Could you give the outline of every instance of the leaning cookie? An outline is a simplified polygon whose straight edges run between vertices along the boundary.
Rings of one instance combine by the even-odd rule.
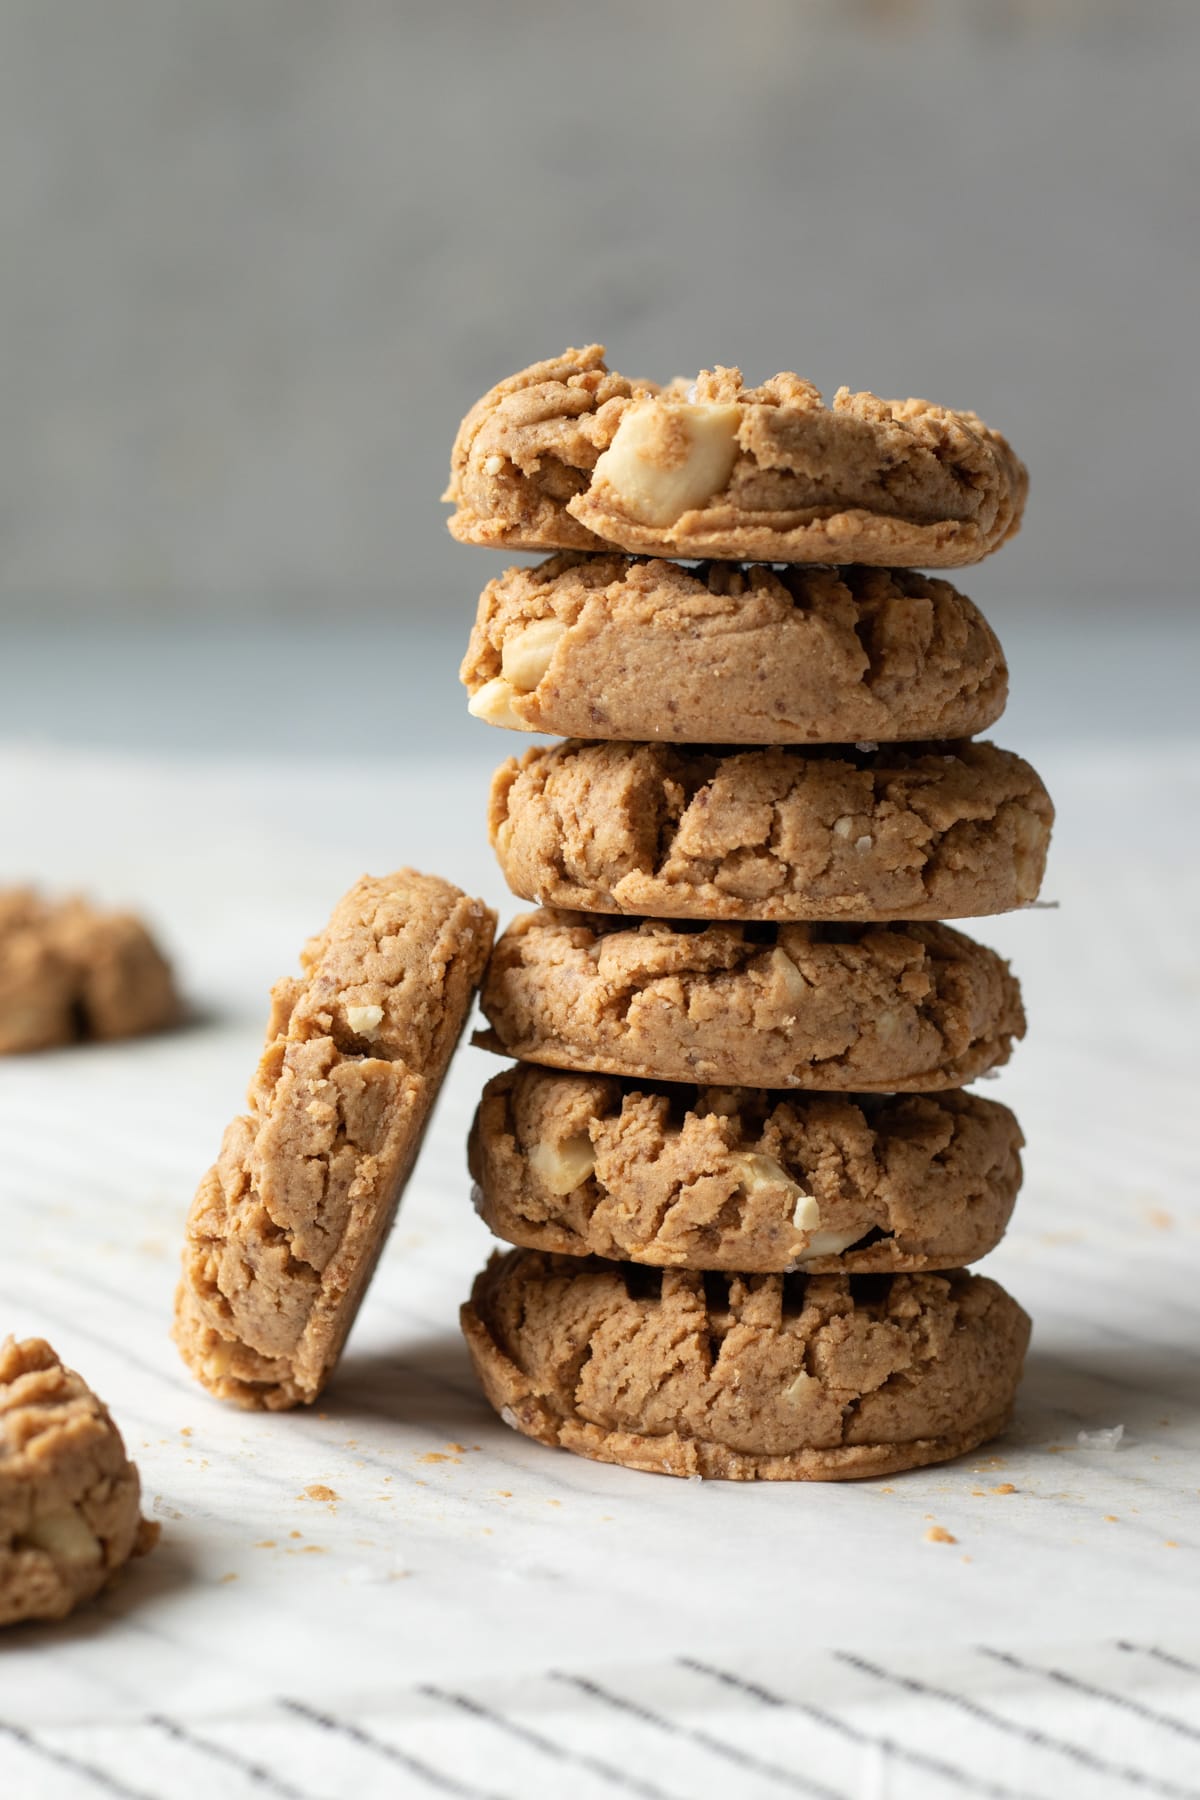
[[[248,1407],[284,1408],[314,1400],[332,1373],[390,1227],[438,1088],[467,1016],[492,937],[495,915],[445,881],[404,870],[383,878],[363,877],[338,905],[326,929],[302,953],[303,976],[276,985],[265,1050],[249,1091],[250,1111],[229,1126],[217,1164],[204,1178],[190,1210],[174,1337],[192,1372],[215,1394]]]
[[[1001,647],[978,609],[946,581],[899,569],[772,568],[714,563],[691,569],[670,562],[563,554],[532,568],[512,568],[484,589],[460,678],[470,692],[469,711],[493,725],[581,738],[700,743],[803,744],[967,737],[987,728],[1004,711],[1008,674]]]
[[[457,505],[449,529],[460,541],[498,547],[596,550],[611,547],[659,556],[893,566],[953,567],[977,562],[1019,529],[1028,475],[1006,441],[976,416],[915,399],[889,401],[841,388],[828,409],[813,384],[792,374],[778,374],[758,388],[745,388],[739,370],[716,367],[691,384],[632,382],[607,370],[602,347],[592,346],[531,367],[497,385],[472,408],[456,435],[447,500]]]
[[[969,743],[882,749],[712,751],[651,744],[571,742],[513,759],[499,769],[492,783],[489,830],[507,884],[519,896],[559,907],[680,918],[763,920],[922,920],[998,914],[1033,902],[1041,886],[1053,817],[1051,800],[1031,765],[994,745]]]
[[[673,1267],[761,1272],[884,1273],[960,1267],[988,1253],[1003,1235],[1020,1185],[1022,1133],[1008,1108],[970,1093],[881,1098],[768,1093],[760,1089],[674,1087],[518,1066],[493,1077],[485,1089],[468,1144],[479,1212],[491,1230],[510,1243],[544,1251]]]
[[[540,1442],[647,1472],[741,1480],[829,1480],[881,1476],[946,1460],[978,1447],[1008,1424],[1030,1330],[1027,1315],[993,1280],[959,1273],[886,1276],[714,1274],[641,1268],[520,1250],[492,1258],[462,1312],[464,1335],[487,1398],[511,1427]]]
[[[19,1342],[10,1337],[0,1344],[0,1626],[28,1620],[58,1620],[99,1593],[132,1556],[148,1552],[157,1540],[160,1528],[140,1517],[140,1480],[107,1409],[77,1374],[64,1367],[48,1344],[38,1338]]]
[[[925,1091],[959,1087],[1005,1061],[1026,1026],[1017,982],[997,954],[945,925],[929,923],[876,925],[637,923],[609,916],[546,909],[515,918],[496,944],[483,984],[481,1004],[492,1029],[483,1046],[550,1067],[677,1081],[841,1091]]]
[[[182,1012],[171,969],[143,922],[132,914],[105,911],[78,897],[61,902],[49,902],[29,888],[0,893],[0,1053],[17,1053],[64,1046],[76,1042],[113,1040],[159,1030],[174,1023]]]

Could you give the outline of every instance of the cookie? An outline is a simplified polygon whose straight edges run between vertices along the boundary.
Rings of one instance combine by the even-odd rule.
[[[531,550],[619,548],[652,555],[761,561],[951,567],[975,563],[1018,530],[1027,490],[1027,472],[1004,439],[971,412],[955,412],[922,400],[890,401],[841,388],[828,409],[814,385],[792,374],[778,374],[758,388],[745,388],[738,369],[705,370],[693,384],[632,382],[607,370],[600,345],[539,363],[498,384],[471,409],[456,436],[447,499],[457,507],[449,528],[460,542]]]
[[[888,1090],[913,1092],[958,1087],[1005,1061],[1026,1027],[1017,982],[997,954],[945,925],[931,923],[878,925],[746,924],[640,921],[547,909],[517,917],[497,942],[480,995],[492,1032],[481,1039],[484,1047],[547,1066],[673,1081],[845,1091]]]
[[[479,1212],[491,1230],[510,1243],[543,1251],[683,1268],[761,1272],[879,1273],[954,1268],[986,1255],[1004,1233],[1021,1181],[1021,1131],[1008,1108],[966,1092],[884,1098],[769,1093],[760,1089],[671,1087],[517,1065],[487,1083],[469,1140],[469,1162]]]
[[[798,744],[912,740],[974,735],[998,719],[1007,698],[1007,669],[999,643],[977,608],[946,581],[902,570],[767,567],[712,564],[689,570],[668,562],[563,553],[535,567],[511,569],[484,590],[461,674],[472,714],[498,726],[585,738],[701,743]]]
[[[740,752],[571,741],[506,762],[493,778],[488,830],[506,881],[516,895],[558,907],[679,918],[754,920],[924,920],[996,914],[1030,904],[1040,889],[1053,817],[1050,799],[1034,770],[1020,758],[989,744],[965,743],[868,750],[804,751],[778,747]]]
[[[662,1273],[642,1267],[517,1250],[495,1258],[478,1278],[461,1318],[468,1347],[488,1399],[512,1428],[543,1443],[648,1472],[742,1480],[828,1480],[885,1475],[946,1460],[975,1448],[1002,1430],[1009,1420],[1030,1329],[1025,1313],[993,1280],[961,1273],[884,1276]]]
[[[170,967],[144,925],[132,914],[101,911],[79,897],[51,904],[27,888],[0,893],[0,1053],[18,1053],[63,1046],[82,1040],[113,1040],[162,1029],[178,1020],[181,1010]]]
[[[301,953],[303,976],[276,984],[264,1053],[249,1089],[249,1111],[228,1127],[217,1164],[206,1174],[192,1205],[176,1306],[175,1338],[187,1365],[213,1393],[247,1407],[279,1409],[314,1400],[329,1379],[386,1238],[436,1093],[466,1019],[492,937],[495,915],[442,879],[404,870],[382,878],[363,877],[338,904],[327,927]]]
[[[107,1409],[75,1372],[65,1369],[49,1345],[37,1338],[19,1342],[10,1337],[0,1344],[0,1626],[31,1620],[58,1620],[99,1593],[132,1556],[146,1553],[158,1539],[159,1527],[141,1519],[139,1478]]]

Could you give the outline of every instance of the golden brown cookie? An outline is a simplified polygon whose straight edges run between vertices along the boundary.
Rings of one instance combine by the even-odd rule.
[[[250,1111],[229,1125],[217,1165],[204,1177],[191,1209],[176,1309],[175,1339],[192,1372],[214,1393],[244,1406],[279,1409],[314,1400],[333,1371],[393,1219],[432,1105],[469,1010],[492,939],[494,914],[440,878],[403,870],[383,878],[363,877],[337,905],[328,925],[302,952],[302,978],[282,980],[274,989],[266,1045],[248,1094]]]
[[[31,1620],[58,1620],[97,1594],[133,1555],[145,1553],[156,1543],[160,1527],[141,1519],[139,1478],[107,1409],[75,1372],[65,1369],[49,1345],[37,1338],[19,1342],[10,1337],[0,1344],[0,1626]]]
[[[497,1235],[516,1245],[567,1255],[592,1255],[659,1266],[760,1272],[887,1273],[960,1267],[988,1253],[1003,1235],[1019,1189],[1021,1134],[1013,1114],[1002,1105],[959,1090],[933,1096],[886,1097],[783,1094],[758,1089],[675,1087],[517,1065],[487,1083],[470,1137],[469,1158],[480,1216]]]
[[[1007,669],[1000,646],[978,609],[946,581],[905,570],[747,567],[716,563],[693,568],[610,555],[562,554],[532,568],[513,568],[485,588],[461,674],[472,714],[498,726],[584,738],[766,744],[912,740],[973,735],[999,718],[1007,697]]]
[[[493,1030],[481,1042],[508,1055],[553,1067],[685,1082],[845,1091],[923,1091],[959,1087],[1006,1060],[1025,1023],[1017,982],[997,954],[942,924],[824,925],[641,921],[547,909],[517,917],[498,940],[484,979],[481,1005]]]
[[[132,915],[102,911],[79,897],[52,904],[27,888],[0,893],[0,1053],[26,1052],[88,1040],[112,1040],[158,1030],[176,1022],[181,1010],[170,967],[141,921]]]
[[[880,1476],[949,1459],[973,1449],[1003,1429],[1009,1420],[1030,1329],[1025,1313],[993,1280],[961,1273],[883,1276],[660,1273],[639,1266],[518,1251],[495,1257],[478,1279],[461,1316],[468,1347],[489,1401],[512,1428],[543,1443],[648,1472],[742,1480],[827,1480]]]
[[[559,907],[675,918],[874,921],[958,918],[1000,913],[1031,903],[1040,890],[1053,817],[1051,801],[1035,771],[1021,759],[990,744],[960,743],[881,749],[711,751],[663,745],[568,742],[506,762],[492,780],[489,833],[508,886],[520,897]]]
[[[608,371],[599,345],[532,366],[497,385],[472,408],[456,435],[447,499],[457,506],[449,529],[461,542],[532,550],[617,548],[651,555],[760,561],[952,567],[977,562],[1019,528],[1028,475],[1006,441],[972,413],[951,411],[922,400],[889,401],[841,388],[828,409],[814,385],[792,374],[778,374],[758,388],[745,388],[739,370],[715,367],[690,384],[635,383]]]

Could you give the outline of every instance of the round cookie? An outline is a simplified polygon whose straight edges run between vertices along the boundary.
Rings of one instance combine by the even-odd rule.
[[[28,888],[0,893],[0,1053],[26,1052],[89,1040],[113,1040],[162,1029],[178,1020],[181,1009],[170,966],[139,919],[130,914],[103,912],[79,897],[50,903]]]
[[[1025,1033],[1019,985],[999,955],[945,925],[929,923],[872,925],[747,924],[641,921],[547,909],[516,917],[495,945],[480,997],[492,1030],[481,1042],[516,1058],[555,1067],[673,1081],[839,1091],[927,1091],[961,1086],[1008,1059],[1012,1039]]]
[[[548,1252],[634,1261],[656,1266],[751,1272],[886,1273],[959,1267],[988,1253],[1003,1235],[1020,1185],[1022,1133],[1008,1108],[966,1092],[900,1097],[781,1094],[752,1089],[673,1087],[517,1065],[493,1078],[485,1088],[468,1144],[478,1210],[491,1230],[511,1243]]]
[[[952,567],[977,562],[1018,530],[1028,485],[1026,471],[1005,440],[971,412],[955,412],[922,400],[890,401],[841,388],[828,409],[814,385],[792,374],[778,374],[758,388],[745,388],[739,370],[717,367],[690,383],[635,383],[607,370],[602,346],[591,346],[533,366],[498,384],[471,409],[455,438],[447,499],[457,506],[449,529],[461,542],[533,550],[618,548],[655,555],[761,561]]]
[[[200,1183],[189,1217],[173,1335],[187,1365],[209,1391],[243,1406],[281,1409],[314,1400],[331,1376],[394,1217],[440,1083],[466,1019],[491,941],[495,915],[446,881],[407,869],[381,878],[363,877],[337,905],[328,925],[301,953],[303,976],[275,985],[266,1044],[248,1094],[250,1110],[227,1128],[218,1161]]]
[[[141,1519],[139,1478],[107,1409],[75,1372],[65,1369],[49,1345],[38,1338],[19,1342],[10,1337],[0,1344],[0,1626],[31,1620],[57,1620],[96,1595],[133,1555],[145,1553],[156,1543],[160,1527]]]
[[[492,780],[489,833],[507,883],[518,896],[558,907],[685,919],[882,921],[957,918],[1001,913],[1033,902],[1040,889],[1053,817],[1051,801],[1034,770],[1023,760],[990,744],[968,743],[868,750],[804,751],[777,748],[730,752],[667,745],[568,742],[511,759]]]
[[[983,731],[1001,715],[1007,696],[1007,669],[1000,645],[977,607],[947,582],[902,569],[745,567],[720,562],[689,569],[667,561],[563,554],[532,568],[512,568],[484,589],[460,677],[470,693],[469,711],[497,726],[584,738],[694,743],[803,744],[964,737]]]
[[[517,1250],[491,1260],[462,1311],[464,1335],[487,1398],[512,1428],[543,1443],[647,1472],[741,1480],[829,1480],[886,1475],[963,1455],[1004,1429],[1010,1416],[1030,1329],[1026,1314],[993,1280],[961,1273],[884,1276],[708,1274],[667,1271]]]

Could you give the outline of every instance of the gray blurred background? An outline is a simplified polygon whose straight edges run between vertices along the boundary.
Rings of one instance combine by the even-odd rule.
[[[1192,0],[661,0],[398,3],[359,0],[0,0],[0,395],[0,577],[6,737],[173,751],[407,751],[422,742],[496,759],[502,740],[466,718],[455,672],[478,590],[501,560],[451,544],[438,501],[457,419],[484,387],[531,360],[598,338],[622,372],[665,377],[714,361],[740,362],[751,380],[793,367],[830,391],[841,383],[972,407],[1011,436],[1035,478],[1027,526],[1012,547],[961,581],[992,616],[1014,663],[1013,725],[1106,733],[1183,728],[1195,659],[1200,165],[1200,7]]]

